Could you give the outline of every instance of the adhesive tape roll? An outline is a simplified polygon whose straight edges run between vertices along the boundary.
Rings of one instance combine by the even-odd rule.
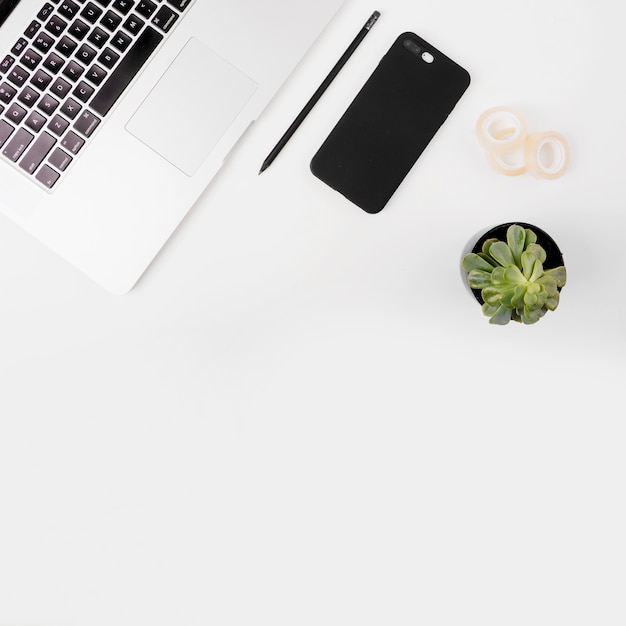
[[[554,179],[560,177],[568,168],[570,157],[570,149],[567,141],[564,136],[559,133],[552,131],[541,133],[529,136],[525,146],[525,161],[529,172],[536,176],[548,179]]]
[[[484,112],[479,118],[476,125],[476,133],[481,146],[490,154],[505,154],[515,150],[524,144],[527,134],[527,127],[525,119],[516,111],[508,107],[494,107]],[[503,136],[502,130],[513,130]]]
[[[487,159],[490,165],[497,171],[508,176],[516,176],[524,174],[527,170],[524,160],[524,153],[523,146],[519,146],[510,153],[500,155],[500,154],[487,153]],[[495,139],[502,139],[515,133],[515,129],[502,129],[494,133]]]

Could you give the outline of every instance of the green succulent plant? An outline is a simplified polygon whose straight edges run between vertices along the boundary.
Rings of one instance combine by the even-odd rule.
[[[546,312],[555,310],[559,303],[559,289],[566,283],[566,268],[562,266],[545,270],[543,264],[546,260],[546,251],[537,243],[537,235],[531,230],[513,223],[508,229],[505,242],[490,238],[483,244],[481,252],[466,254],[462,261],[462,267],[468,273],[467,278],[469,285],[473,289],[479,289],[484,303],[482,307],[483,312],[489,319],[490,323],[504,325],[512,320],[527,324],[536,323]]]

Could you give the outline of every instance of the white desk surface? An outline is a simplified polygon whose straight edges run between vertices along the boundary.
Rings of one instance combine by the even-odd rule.
[[[109,295],[4,219],[0,223],[0,626],[212,626],[377,625],[486,626],[623,625],[626,550],[624,365],[626,292],[623,286],[625,104],[622,11],[610,0],[530,0],[526,3],[382,0],[376,4],[349,0],[250,132],[134,290],[123,298]],[[365,215],[309,173],[309,159],[397,35],[411,29],[469,69],[473,84],[382,214]],[[564,252],[569,275],[559,308],[534,326],[491,327],[463,286],[458,268],[461,252],[471,235],[492,224],[523,220],[549,231]],[[505,177],[489,169],[473,132],[478,115],[493,105],[510,105],[526,115],[530,131],[560,130],[573,149],[570,170],[557,181]],[[257,176],[262,160],[375,8],[383,16],[270,169]]]

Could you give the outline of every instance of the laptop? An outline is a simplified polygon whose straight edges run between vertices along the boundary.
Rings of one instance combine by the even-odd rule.
[[[342,0],[117,0],[0,0],[0,211],[107,290],[117,294],[128,293],[221,166],[225,157],[267,104],[344,1]]]

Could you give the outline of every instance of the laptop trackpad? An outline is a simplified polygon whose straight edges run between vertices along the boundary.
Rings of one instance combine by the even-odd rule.
[[[257,88],[256,83],[197,39],[192,37],[187,43],[133,116],[126,126],[127,130],[190,177],[194,174],[240,112]]]

